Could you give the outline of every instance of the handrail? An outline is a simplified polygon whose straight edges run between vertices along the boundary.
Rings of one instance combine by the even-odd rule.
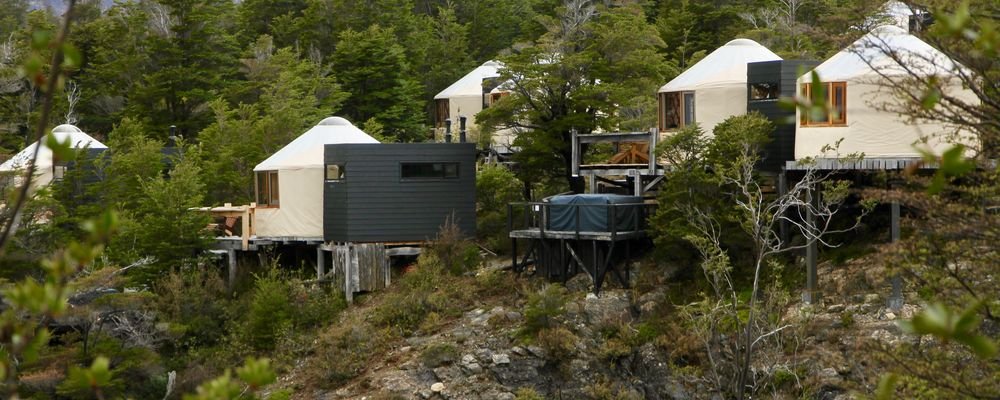
[[[538,229],[543,236],[547,231],[560,232],[573,232],[578,239],[581,233],[586,231],[581,228],[582,223],[581,216],[583,208],[602,208],[607,210],[609,220],[604,232],[608,232],[614,237],[621,233],[619,215],[623,215],[629,220],[624,222],[631,227],[633,231],[640,231],[644,229],[643,224],[646,218],[651,215],[657,204],[641,203],[589,204],[555,204],[548,202],[513,202],[508,204],[507,226],[509,231],[521,229]],[[572,224],[566,229],[553,229],[550,225],[551,207],[560,207],[569,210],[572,216]],[[515,222],[516,212],[523,212],[523,224],[519,227]],[[631,215],[621,214],[623,209],[633,208],[637,210]]]

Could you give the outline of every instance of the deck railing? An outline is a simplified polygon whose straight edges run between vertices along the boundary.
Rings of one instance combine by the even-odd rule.
[[[645,219],[655,211],[655,204],[639,203],[611,204],[555,204],[548,202],[517,202],[508,204],[507,221],[508,232],[519,230],[537,230],[543,238],[546,232],[574,233],[578,238],[582,232],[592,233],[596,232],[609,233],[613,239],[620,232],[633,232],[645,230],[646,224]],[[589,212],[595,209],[601,209],[605,211],[596,211],[606,217],[604,229],[596,231],[592,229],[582,229],[583,218],[580,217],[585,211]],[[550,221],[554,210],[562,216],[566,209],[572,216],[572,223],[553,227]],[[619,216],[628,218],[620,221]]]

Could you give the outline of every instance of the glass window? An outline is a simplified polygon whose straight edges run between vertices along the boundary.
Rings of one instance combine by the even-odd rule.
[[[326,166],[325,180],[338,181],[343,180],[345,176],[345,169],[344,165],[336,164],[330,164]]]
[[[279,196],[278,173],[277,171],[261,171],[256,173],[256,199],[258,205],[276,207],[279,205]]]
[[[827,108],[825,118],[821,119],[816,119],[810,118],[809,113],[802,113],[801,118],[801,126],[841,126],[846,125],[847,110],[846,107],[846,82],[830,82],[822,84],[823,94],[826,100]],[[803,85],[802,95],[807,98],[811,99],[813,92],[810,82]]]
[[[778,83],[774,82],[763,82],[759,83],[754,83],[750,84],[750,101],[773,100],[779,99],[780,94],[780,87]]]
[[[695,95],[693,92],[683,93],[683,125],[688,126],[695,123]]]
[[[401,166],[401,179],[453,179],[458,178],[458,173],[459,167],[458,163],[426,162],[404,162],[400,164]]]

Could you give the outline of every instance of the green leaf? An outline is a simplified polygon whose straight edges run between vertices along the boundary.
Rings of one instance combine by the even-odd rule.
[[[56,161],[72,161],[76,155],[69,138],[67,137],[65,141],[60,142],[54,135],[48,134],[45,139],[45,146],[52,150],[54,156]]]
[[[882,376],[876,389],[875,400],[888,400],[892,399],[895,392],[895,388],[900,378],[896,374],[890,373]]]
[[[44,49],[49,46],[52,40],[53,35],[51,31],[45,30],[38,30],[32,33],[32,37],[31,46],[33,50],[39,51]]]
[[[67,69],[74,69],[79,68],[82,64],[82,55],[79,49],[75,46],[70,43],[65,43],[62,45],[63,59],[63,66]]]
[[[942,95],[941,91],[935,86],[930,86],[924,93],[922,97],[921,103],[923,108],[927,110],[932,109],[936,106],[941,99]]]
[[[268,358],[263,358],[259,359],[247,359],[245,365],[236,370],[239,378],[246,382],[253,389],[258,389],[276,381],[276,375],[271,367]]]

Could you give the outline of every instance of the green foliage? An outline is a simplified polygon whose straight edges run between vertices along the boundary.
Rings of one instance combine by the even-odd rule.
[[[528,296],[527,302],[524,313],[525,321],[523,329],[523,334],[531,335],[536,334],[544,329],[553,328],[557,326],[557,319],[565,313],[565,306],[569,299],[567,291],[561,284],[549,284],[537,292],[533,293]]]
[[[507,235],[507,205],[512,202],[524,200],[521,194],[523,183],[508,169],[502,166],[494,165],[483,165],[477,174],[476,180],[477,204],[477,236],[485,242],[486,247],[496,252],[504,252],[509,251],[510,241]],[[520,220],[520,208],[515,208],[516,213],[513,217],[516,222]]]
[[[362,31],[346,30],[339,35],[339,42],[333,54],[333,67],[338,73],[337,78],[344,90],[352,94],[342,109],[349,120],[359,123],[374,118],[385,127],[384,135],[398,142],[420,141],[426,137],[419,83],[414,78],[404,48],[398,41],[392,28],[384,28],[376,24]]]
[[[203,400],[268,399],[275,400],[288,398],[289,394],[281,390],[265,396],[258,396],[257,392],[263,387],[276,381],[277,377],[272,368],[268,359],[247,359],[245,365],[236,369],[238,380],[234,380],[229,369],[221,376],[198,387],[195,395],[184,395],[184,400]]]
[[[576,348],[579,338],[573,332],[566,328],[561,326],[556,326],[551,328],[544,328],[538,331],[534,339],[536,344],[544,350],[546,360],[558,364],[570,360],[576,352]]]
[[[586,135],[600,129],[613,130],[631,117],[655,114],[650,108],[629,109],[634,106],[649,107],[651,102],[636,102],[636,98],[653,92],[660,85],[669,67],[657,51],[664,43],[646,22],[643,9],[634,3],[608,7],[586,3],[578,10],[568,6],[557,8],[559,15],[539,17],[539,21],[546,31],[534,43],[500,59],[505,66],[500,73],[500,81],[510,80],[511,94],[477,115],[477,123],[487,132],[508,128],[519,128],[514,144],[522,149],[515,157],[520,165],[518,177],[526,182],[566,181],[573,192],[583,192],[583,179],[570,176],[571,151],[570,146],[571,130]]]
[[[478,267],[480,259],[479,250],[475,243],[465,238],[456,222],[450,216],[440,228],[437,236],[428,247],[428,252],[440,263],[444,270],[454,275],[460,275],[473,270]]]
[[[516,391],[515,396],[515,400],[544,400],[544,397],[537,392],[534,388],[530,387],[521,387]]]
[[[118,386],[123,383],[115,380],[112,373],[109,368],[109,360],[104,357],[97,357],[89,368],[83,368],[71,365],[67,379],[59,385],[58,392],[61,395],[76,399],[102,398],[106,396],[114,396],[114,392],[107,390],[113,386]]]
[[[907,332],[920,335],[931,335],[946,342],[954,341],[968,347],[978,356],[985,359],[993,357],[998,351],[997,343],[989,337],[981,335],[978,331],[978,327],[981,321],[978,311],[982,303],[977,304],[959,313],[954,312],[941,303],[935,303],[925,306],[923,310],[909,321],[901,321],[897,322],[901,329]]]

